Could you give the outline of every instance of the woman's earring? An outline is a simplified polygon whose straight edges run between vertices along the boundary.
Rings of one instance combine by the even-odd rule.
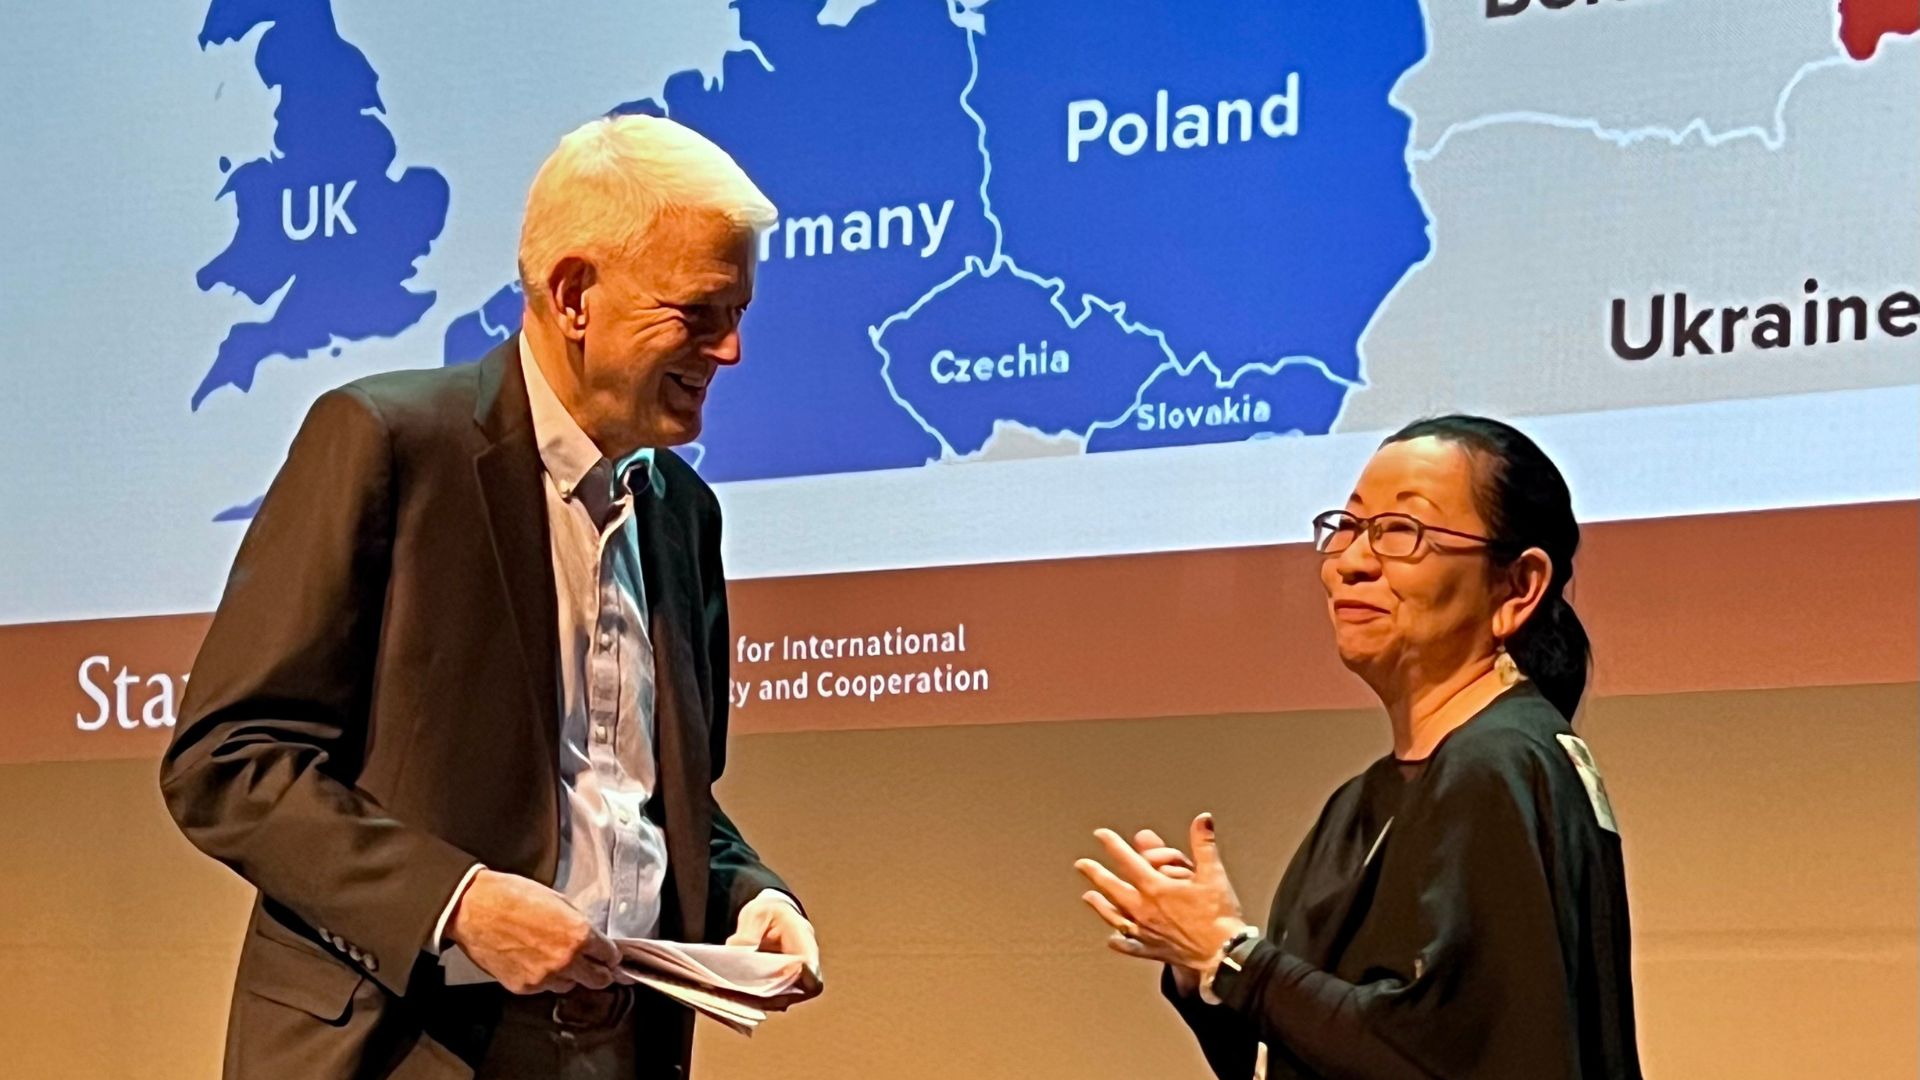
[[[1503,685],[1508,686],[1514,685],[1525,677],[1503,643],[1498,648],[1494,668]]]

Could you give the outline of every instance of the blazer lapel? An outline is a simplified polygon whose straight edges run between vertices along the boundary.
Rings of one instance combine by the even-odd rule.
[[[686,940],[702,940],[705,930],[712,823],[708,691],[701,686],[693,629],[705,625],[696,564],[688,548],[693,511],[693,476],[670,478],[664,497],[636,501],[642,573],[656,673],[656,754],[671,873]],[[559,758],[557,609],[540,461],[515,337],[482,359],[476,419],[488,442],[474,462],[509,617],[520,644],[532,717],[540,730],[548,776],[553,778]],[[554,815],[551,842],[544,844],[537,878],[550,884],[557,869],[559,823]]]
[[[697,593],[696,569],[687,549],[691,477],[670,480],[664,497],[637,500],[644,511],[637,515],[643,582],[648,602],[650,639],[655,657],[656,752],[670,866],[685,940],[701,941],[705,933],[711,831],[709,713],[699,687],[691,629],[703,625],[704,616]]]
[[[480,385],[475,418],[489,443],[473,460],[510,619],[520,644],[532,718],[540,730],[548,776],[557,768],[559,747],[557,610],[540,462],[516,336],[480,360]],[[543,845],[538,878],[551,883],[558,859],[558,819],[552,814],[551,841]]]

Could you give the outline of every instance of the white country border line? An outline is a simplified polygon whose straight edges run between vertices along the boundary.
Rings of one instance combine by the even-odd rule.
[[[882,336],[895,323],[911,317],[928,303],[962,280],[972,275],[982,265],[977,257],[968,256],[964,261],[963,268],[932,288],[907,308],[889,316],[879,324],[868,328],[869,342],[882,359],[880,375],[890,397],[930,436],[939,444],[942,459],[959,456],[944,435],[925,419],[915,407],[901,395],[891,378],[892,355],[881,343]]]
[[[1067,429],[1052,434],[1073,436],[1080,444],[1083,452],[1095,432],[1105,427],[1117,426],[1139,406],[1147,388],[1163,373],[1169,370],[1181,371],[1177,355],[1163,331],[1145,324],[1127,319],[1125,302],[1109,302],[1091,294],[1081,294],[1081,311],[1076,318],[1061,301],[1067,287],[1063,278],[1049,278],[1022,268],[1009,256],[1002,256],[998,263],[1015,276],[1050,291],[1049,301],[1071,330],[1079,328],[1092,314],[1096,307],[1105,312],[1125,334],[1149,337],[1157,343],[1164,359],[1140,384],[1133,400],[1121,414],[1111,420],[1094,420],[1085,430]],[[1187,371],[1191,370],[1193,363],[1189,363]]]
[[[486,303],[483,301],[475,313],[483,331],[491,338],[498,334],[497,340],[502,343],[510,339],[517,330],[504,325],[496,326],[488,320],[486,313]],[[509,286],[516,294],[525,295],[519,281],[509,282]]]
[[[1585,132],[1622,148],[1641,142],[1660,140],[1677,147],[1698,134],[1703,145],[1713,148],[1739,139],[1754,138],[1771,151],[1781,150],[1786,140],[1785,111],[1793,94],[1807,76],[1821,70],[1847,65],[1853,61],[1844,56],[1830,56],[1802,64],[1776,98],[1771,130],[1756,124],[1716,133],[1702,116],[1679,128],[1654,125],[1630,129],[1608,128],[1595,119],[1528,110],[1491,114],[1451,124],[1428,149],[1409,149],[1408,162],[1431,162],[1453,137],[1493,127],[1511,125],[1532,125]]]
[[[1231,389],[1243,375],[1253,373],[1273,375],[1288,367],[1311,366],[1332,383],[1358,389],[1364,383],[1337,375],[1319,358],[1304,355],[1284,357],[1274,361],[1254,361],[1241,364],[1228,376],[1204,349],[1183,364],[1163,332],[1147,324],[1128,319],[1126,302],[1111,302],[1090,294],[1081,294],[1082,307],[1079,316],[1072,315],[1061,302],[1066,286],[1064,279],[1045,277],[1022,268],[1008,255],[999,260],[1015,276],[1049,290],[1051,302],[1070,329],[1076,329],[1099,307],[1127,334],[1150,337],[1158,343],[1165,359],[1143,379],[1132,402],[1115,417],[1094,421],[1083,431],[1069,430],[1050,434],[1071,434],[1089,441],[1095,432],[1118,427],[1143,404],[1145,393],[1156,381],[1170,373],[1176,378],[1186,378],[1203,365],[1212,374],[1215,389]]]
[[[868,328],[869,342],[882,359],[881,377],[889,395],[899,407],[939,445],[941,460],[960,457],[942,432],[930,423],[898,390],[891,377],[892,354],[881,344],[881,338],[893,324],[911,317],[932,300],[976,272],[985,273],[986,265],[977,256],[966,256],[961,269],[923,294],[908,307],[887,317],[881,322]],[[960,91],[959,103],[963,111],[974,121],[978,133],[976,145],[983,163],[979,191],[985,218],[993,229],[994,241],[991,264],[999,264],[1003,242],[1003,228],[991,208],[988,183],[991,173],[991,158],[986,146],[985,120],[972,108],[969,98],[978,78],[978,62],[973,30],[956,23],[966,37],[970,63],[969,78]]]
[[[1089,440],[1096,431],[1117,428],[1143,404],[1145,395],[1154,382],[1171,371],[1176,378],[1184,378],[1203,365],[1214,375],[1214,389],[1231,390],[1243,376],[1253,373],[1275,375],[1288,368],[1305,366],[1315,368],[1327,381],[1353,389],[1364,388],[1363,382],[1342,377],[1332,372],[1322,359],[1309,356],[1291,356],[1272,361],[1242,363],[1229,377],[1203,350],[1183,367],[1176,362],[1163,364],[1147,377],[1137,392],[1133,403],[1116,418],[1095,422],[1085,435]],[[1250,438],[1284,435],[1288,432],[1256,432]]]
[[[1423,50],[1421,56],[1396,79],[1387,96],[1388,104],[1408,118],[1408,131],[1403,157],[1407,170],[1408,185],[1415,197],[1425,223],[1423,229],[1427,242],[1427,252],[1405,269],[1376,306],[1358,335],[1355,345],[1358,379],[1349,383],[1350,389],[1368,389],[1367,372],[1371,369],[1367,357],[1367,341],[1373,329],[1399,294],[1418,273],[1433,261],[1437,254],[1436,219],[1415,169],[1414,135],[1419,118],[1401,97],[1401,87],[1429,63],[1432,57],[1431,17],[1428,0],[1421,0],[1418,8],[1421,14]],[[1343,396],[1328,429],[1330,433],[1343,430],[1345,415],[1356,395],[1350,392]]]
[[[892,355],[880,342],[891,325],[913,316],[925,305],[970,276],[990,277],[1004,268],[1017,277],[1049,290],[1049,300],[1069,330],[1080,328],[1096,307],[1107,313],[1126,334],[1151,337],[1166,359],[1143,379],[1131,403],[1116,417],[1092,421],[1084,430],[1070,428],[1048,432],[1019,421],[1012,421],[1043,435],[1075,437],[1083,450],[1095,432],[1118,427],[1142,405],[1146,392],[1154,382],[1169,372],[1182,379],[1204,364],[1213,374],[1216,389],[1230,389],[1242,375],[1255,372],[1271,375],[1291,366],[1312,366],[1332,382],[1352,388],[1364,387],[1364,380],[1350,380],[1334,374],[1321,359],[1303,356],[1286,357],[1270,362],[1248,362],[1238,367],[1232,376],[1225,375],[1204,349],[1183,365],[1163,331],[1127,317],[1125,301],[1108,301],[1090,293],[1082,293],[1080,314],[1071,313],[1062,301],[1067,285],[1062,277],[1049,278],[1023,268],[1005,251],[1005,228],[992,207],[989,185],[992,167],[985,120],[971,104],[970,97],[979,76],[975,29],[961,27],[966,31],[971,73],[959,96],[960,108],[977,126],[977,146],[983,165],[979,192],[984,216],[994,232],[994,249],[989,261],[967,256],[962,269],[929,289],[911,305],[868,328],[869,340],[882,359],[881,376],[890,396],[940,447],[942,460],[964,457],[898,390],[891,378]]]

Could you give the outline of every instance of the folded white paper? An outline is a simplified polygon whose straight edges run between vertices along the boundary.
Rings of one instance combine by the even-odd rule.
[[[768,1010],[779,1011],[806,995],[810,973],[801,957],[759,951],[749,947],[676,942],[647,939],[613,939],[622,954],[622,963],[616,974],[621,980],[648,986],[745,1035],[766,1019]]]
[[[623,967],[654,973],[684,983],[738,997],[776,999],[799,993],[807,975],[802,957],[758,951],[750,947],[675,942],[649,939],[613,939],[622,954]]]
[[[649,939],[612,939],[623,959],[614,976],[621,984],[647,986],[745,1035],[767,1019],[768,1010],[779,1011],[806,995],[810,973],[801,957],[758,951],[750,947],[675,942]],[[495,981],[456,946],[446,949],[440,958],[447,986]]]
[[[764,1011],[708,991],[661,976],[622,969],[615,976],[624,983],[645,986],[683,1004],[742,1034],[750,1036],[760,1023],[767,1019],[768,1014]]]

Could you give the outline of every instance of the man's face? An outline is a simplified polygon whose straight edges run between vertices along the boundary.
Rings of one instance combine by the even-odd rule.
[[[716,372],[741,360],[740,318],[752,297],[755,265],[753,233],[714,213],[672,213],[658,219],[632,260],[595,267],[592,283],[581,293],[586,322],[582,335],[581,402],[583,427],[609,452],[686,443],[699,437],[707,391]]]

